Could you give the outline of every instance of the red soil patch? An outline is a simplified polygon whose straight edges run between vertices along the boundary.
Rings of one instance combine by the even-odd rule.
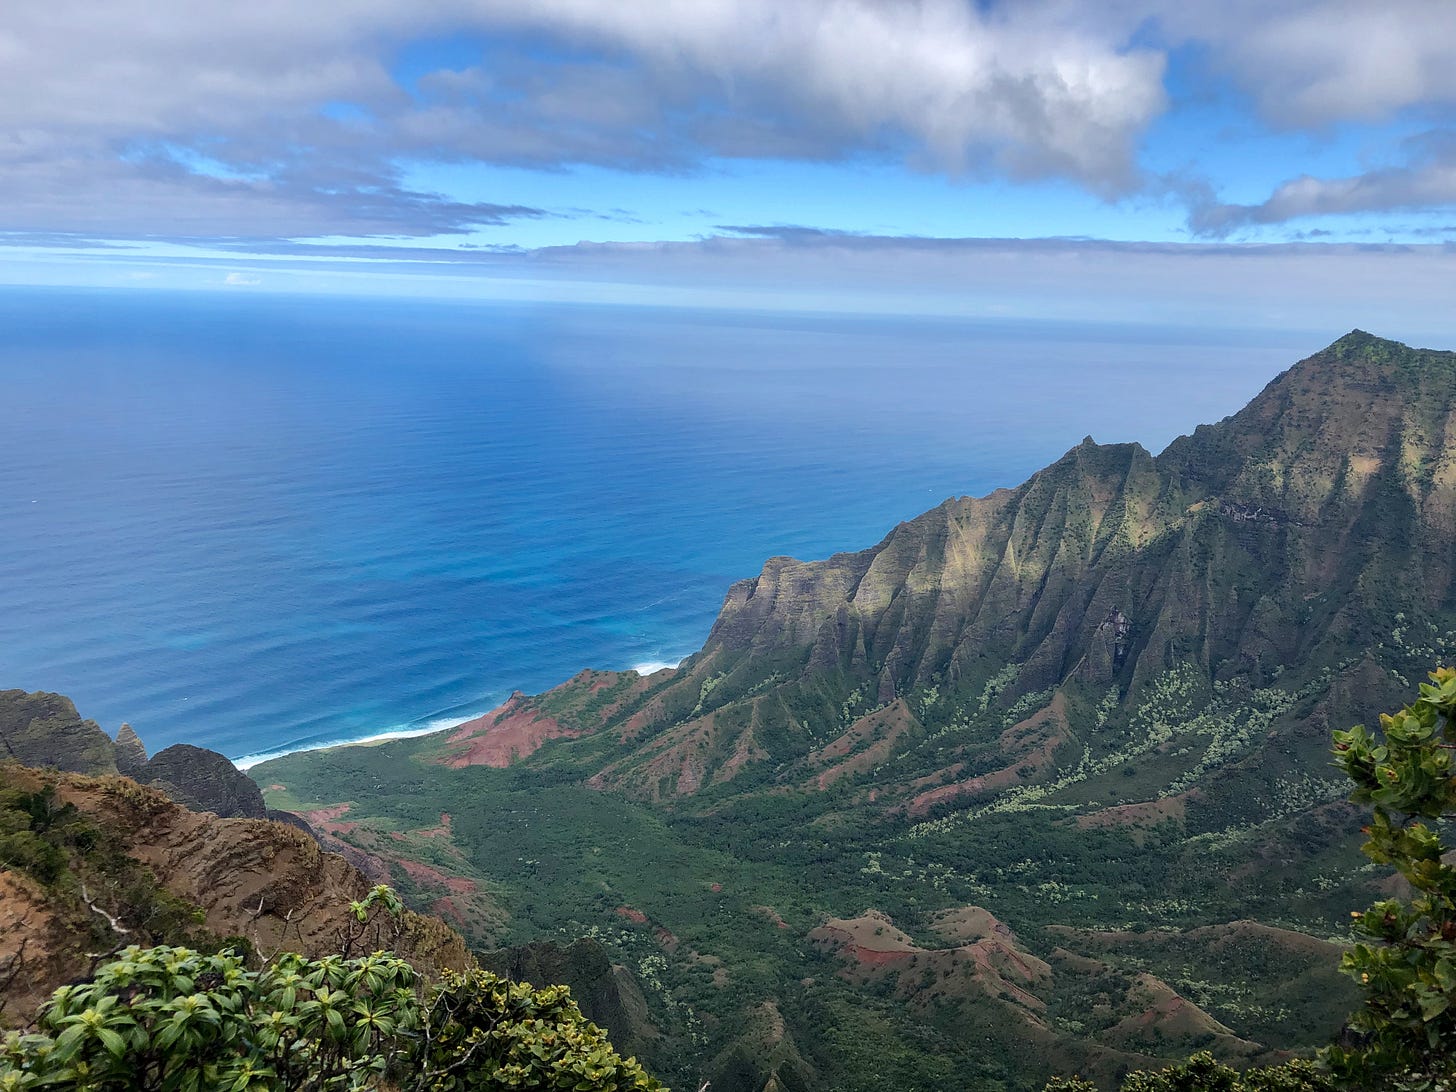
[[[352,803],[343,803],[326,807],[303,812],[302,817],[312,825],[320,825],[335,820],[348,812],[352,808]]]
[[[854,919],[833,919],[809,934],[810,941],[833,949],[850,963],[840,974],[851,981],[870,981],[896,975],[896,996],[917,1006],[959,1001],[971,996],[989,996],[1015,1005],[1023,1014],[1045,1011],[1045,1003],[1030,989],[1051,979],[1050,966],[1022,948],[1011,930],[986,912],[967,907],[968,915],[947,914],[949,924],[963,930],[970,927],[988,934],[973,943],[942,949],[926,949],[917,945],[883,914],[872,910]]]
[[[430,838],[443,837],[449,839],[452,835],[452,818],[448,812],[442,812],[440,816],[440,823],[438,827],[420,829],[414,833],[421,837]]]
[[[398,863],[412,881],[418,884],[445,888],[455,894],[470,894],[478,889],[474,881],[461,877],[450,876],[433,867],[420,862],[403,859],[398,859]]]
[[[1079,829],[1098,829],[1110,827],[1128,827],[1143,828],[1155,826],[1162,822],[1171,820],[1181,823],[1185,819],[1189,800],[1198,798],[1198,790],[1190,791],[1161,799],[1109,807],[1077,816],[1075,822]]]
[[[789,925],[782,918],[774,908],[766,906],[757,906],[750,908],[753,912],[765,918],[778,929],[788,929]]]
[[[919,793],[904,808],[909,817],[924,817],[935,805],[949,801],[985,797],[1026,780],[1019,771],[1029,768],[1037,774],[1052,765],[1056,750],[1070,738],[1066,717],[1066,699],[1059,690],[1048,706],[1003,732],[998,741],[1003,752],[1013,758],[1006,766],[991,772]]]
[[[904,952],[879,951],[856,945],[850,945],[847,950],[858,964],[869,966],[879,966],[893,963],[909,961],[912,953]]]
[[[263,790],[266,792],[286,791],[287,787],[286,785],[279,783],[275,783],[268,786]]]
[[[818,774],[813,784],[821,791],[841,778],[869,770],[889,757],[899,740],[908,732],[919,726],[904,699],[899,699],[884,708],[870,713],[855,721],[845,732],[809,756],[809,763],[816,765],[830,763],[829,767]]]
[[[624,918],[637,924],[646,924],[648,920],[647,916],[641,911],[629,906],[624,905],[616,908],[616,912]]]
[[[359,824],[353,821],[339,822],[339,818],[350,811],[352,803],[339,804],[303,812],[302,817],[313,827],[325,833],[337,836],[354,830]]]
[[[532,754],[551,738],[571,737],[581,734],[566,727],[556,720],[530,707],[528,697],[517,690],[502,706],[480,717],[460,725],[447,740],[452,752],[443,760],[445,765],[455,768],[477,765],[503,768]]]

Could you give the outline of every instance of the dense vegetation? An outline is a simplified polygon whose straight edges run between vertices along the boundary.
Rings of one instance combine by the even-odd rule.
[[[131,946],[85,983],[60,988],[39,1015],[37,1032],[9,1035],[0,1046],[0,1091],[71,1088],[97,1092],[214,1092],[315,1092],[385,1088],[400,1092],[461,1092],[477,1088],[573,1089],[579,1092],[654,1092],[661,1087],[634,1060],[620,1058],[599,1028],[584,1019],[564,987],[535,988],[482,971],[448,972],[434,985],[423,984],[409,963],[385,951],[348,959],[341,955],[314,960],[285,952],[255,970],[238,950],[207,955],[185,948]],[[380,887],[353,907],[360,923],[366,923],[381,909],[397,914],[400,908],[390,889]]]
[[[435,985],[425,985],[409,963],[385,951],[350,957],[360,940],[378,940],[404,911],[398,896],[382,884],[350,907],[354,927],[340,935],[341,953],[316,960],[284,952],[256,967],[250,946],[209,955],[182,947],[128,947],[87,981],[60,988],[39,1014],[35,1033],[12,1033],[0,1047],[0,1091],[74,1087],[104,1092],[143,1088],[169,1092],[322,1092],[327,1089],[387,1088],[404,1092],[464,1092],[470,1088],[571,1089],[581,1092],[661,1089],[636,1061],[618,1056],[601,1030],[584,1019],[565,987],[537,988],[479,970],[446,973]],[[1337,1088],[1446,1091],[1456,1079],[1456,868],[1433,826],[1456,815],[1456,668],[1436,671],[1415,702],[1382,720],[1378,736],[1362,727],[1335,733],[1336,761],[1356,784],[1354,799],[1375,809],[1365,853],[1400,873],[1415,894],[1413,900],[1386,899],[1354,917],[1363,940],[1344,955],[1342,968],[1360,983],[1366,1000],[1351,1022],[1364,1036],[1324,1051],[1324,1066],[1303,1060],[1237,1071],[1204,1052],[1175,1067],[1129,1073],[1118,1082],[1119,1092],[1332,1092]],[[54,886],[105,838],[101,831],[47,792],[10,791],[2,798],[8,818],[0,859]],[[1098,1085],[1078,1077],[1057,1077],[1046,1092],[1096,1092]]]

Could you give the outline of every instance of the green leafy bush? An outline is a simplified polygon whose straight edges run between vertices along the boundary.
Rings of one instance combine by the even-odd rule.
[[[0,1046],[0,1092],[65,1088],[107,1092],[147,1089],[151,1092],[316,1092],[386,1088],[409,1092],[463,1092],[467,1089],[570,1090],[577,1092],[659,1092],[662,1087],[633,1059],[620,1058],[601,1030],[584,1018],[565,987],[536,988],[485,972],[451,973],[422,996],[411,965],[386,951],[357,958],[331,956],[315,960],[289,953],[254,971],[233,951],[209,956],[185,947],[127,948],[87,983],[60,988],[40,1013],[38,1033],[10,1035]],[[354,906],[356,919],[367,920],[376,901],[392,907],[377,891]]]
[[[462,974],[448,972],[433,993],[426,1010],[417,1061],[418,1077],[409,1087],[424,1092],[461,1092],[481,1088],[606,1090],[653,1092],[662,1088],[634,1059],[620,1058],[601,1029],[584,1018],[565,986],[550,986],[540,989],[477,970]]]
[[[186,948],[162,947],[126,949],[87,983],[59,988],[39,1015],[39,1034],[9,1036],[0,1052],[0,1089],[80,1088],[106,1092],[143,1088],[160,1092],[355,1089],[371,1087],[396,1052],[400,1036],[418,1025],[414,970],[402,960],[383,952],[350,961],[337,956],[314,960],[287,953],[261,971],[250,971],[234,952],[206,956]]]
[[[1393,867],[1411,887],[1411,900],[1388,899],[1352,916],[1358,941],[1342,960],[1342,969],[1364,987],[1366,1004],[1351,1018],[1351,1026],[1365,1038],[1357,1046],[1332,1046],[1326,1054],[1333,1068],[1347,1080],[1391,1088],[1445,1090],[1456,1086],[1456,868],[1450,862],[1451,848],[1439,837],[1442,824],[1456,815],[1456,777],[1452,754],[1456,746],[1456,669],[1441,668],[1420,689],[1420,698],[1393,715],[1381,715],[1379,737],[1361,725],[1335,735],[1336,763],[1357,783],[1352,801],[1374,805],[1364,852],[1377,862]]]

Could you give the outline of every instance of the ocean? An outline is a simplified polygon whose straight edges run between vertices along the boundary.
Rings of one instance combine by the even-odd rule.
[[[397,301],[267,296],[246,290],[184,293],[0,288],[0,688],[61,691],[110,731],[130,721],[152,751],[180,741],[214,748],[245,764],[267,754],[449,724],[494,707],[513,690],[540,691],[583,669],[673,664],[701,645],[730,582],[754,575],[770,555],[816,558],[873,545],[895,525],[949,497],[1015,485],[1091,433],[1099,441],[1137,440],[1156,452],[1177,434],[1235,411],[1279,371],[1345,332],[1297,333],[605,306]]]

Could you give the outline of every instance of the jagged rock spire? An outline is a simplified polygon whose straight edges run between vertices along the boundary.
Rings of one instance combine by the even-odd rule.
[[[148,762],[148,756],[145,746],[133,728],[127,723],[122,723],[116,738],[115,754],[118,772],[131,777],[138,777]]]

